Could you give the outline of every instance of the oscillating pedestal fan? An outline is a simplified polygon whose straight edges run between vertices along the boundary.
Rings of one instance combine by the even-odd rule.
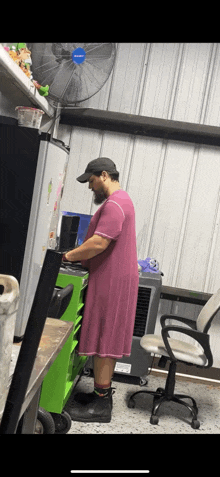
[[[31,49],[32,64],[31,68],[33,73],[33,77],[43,86],[49,85],[49,94],[47,98],[52,105],[60,104],[63,107],[72,105],[90,98],[100,90],[107,80],[113,67],[116,53],[116,48],[114,43],[28,43],[27,46]]]

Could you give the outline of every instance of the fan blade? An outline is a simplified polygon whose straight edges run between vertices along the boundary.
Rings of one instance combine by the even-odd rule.
[[[60,64],[59,68],[50,86],[49,95],[54,96],[59,99],[62,99],[64,96],[72,77],[73,71],[74,73],[75,66],[72,60],[68,60],[72,62],[68,66],[68,62],[64,61],[64,62]]]

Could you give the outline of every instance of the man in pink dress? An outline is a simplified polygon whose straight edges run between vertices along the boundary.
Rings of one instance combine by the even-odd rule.
[[[84,243],[77,248],[65,254],[65,259],[72,261],[79,261],[89,269],[89,279],[78,351],[80,355],[94,356],[94,392],[89,394],[81,393],[75,396],[75,401],[70,413],[73,420],[85,422],[111,422],[112,400],[111,380],[117,359],[130,355],[136,310],[139,279],[137,257],[134,206],[128,194],[120,188],[119,177],[115,164],[109,158],[98,158],[89,163],[84,173],[76,179],[82,183],[89,182],[89,187],[94,193],[96,204],[102,204],[92,218]]]

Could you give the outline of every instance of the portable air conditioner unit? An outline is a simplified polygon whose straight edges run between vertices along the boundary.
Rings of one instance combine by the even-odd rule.
[[[140,383],[145,384],[147,374],[152,360],[151,355],[147,353],[140,345],[140,340],[143,335],[148,334],[153,334],[155,327],[158,312],[162,283],[162,276],[158,273],[153,273],[139,272],[139,284],[137,304],[135,321],[133,335],[131,354],[130,357],[124,357],[116,361],[114,373],[122,374],[127,376],[140,378]],[[93,369],[93,359],[90,357],[86,364],[86,368]]]
[[[154,332],[158,312],[162,283],[162,279],[161,274],[140,272],[139,277],[139,284],[137,304],[135,321],[133,335],[131,354],[130,357],[124,357],[116,362],[115,373],[123,374],[130,376],[139,377],[141,384],[144,384],[152,358],[140,345],[140,340],[143,335],[148,334],[153,334]]]

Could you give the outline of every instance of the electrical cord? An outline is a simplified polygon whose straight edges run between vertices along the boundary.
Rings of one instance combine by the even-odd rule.
[[[55,117],[47,132],[46,133],[48,134],[50,130],[53,126],[56,120],[61,116],[62,112],[60,112],[58,116],[55,116]]]
[[[79,106],[65,106],[61,108],[58,104],[58,106],[54,105],[53,106],[53,107],[58,109],[59,107],[61,110],[61,112],[56,116],[55,117],[47,132],[48,134],[50,130],[53,126],[55,122],[61,115],[63,111],[63,110],[68,109],[79,109]]]

